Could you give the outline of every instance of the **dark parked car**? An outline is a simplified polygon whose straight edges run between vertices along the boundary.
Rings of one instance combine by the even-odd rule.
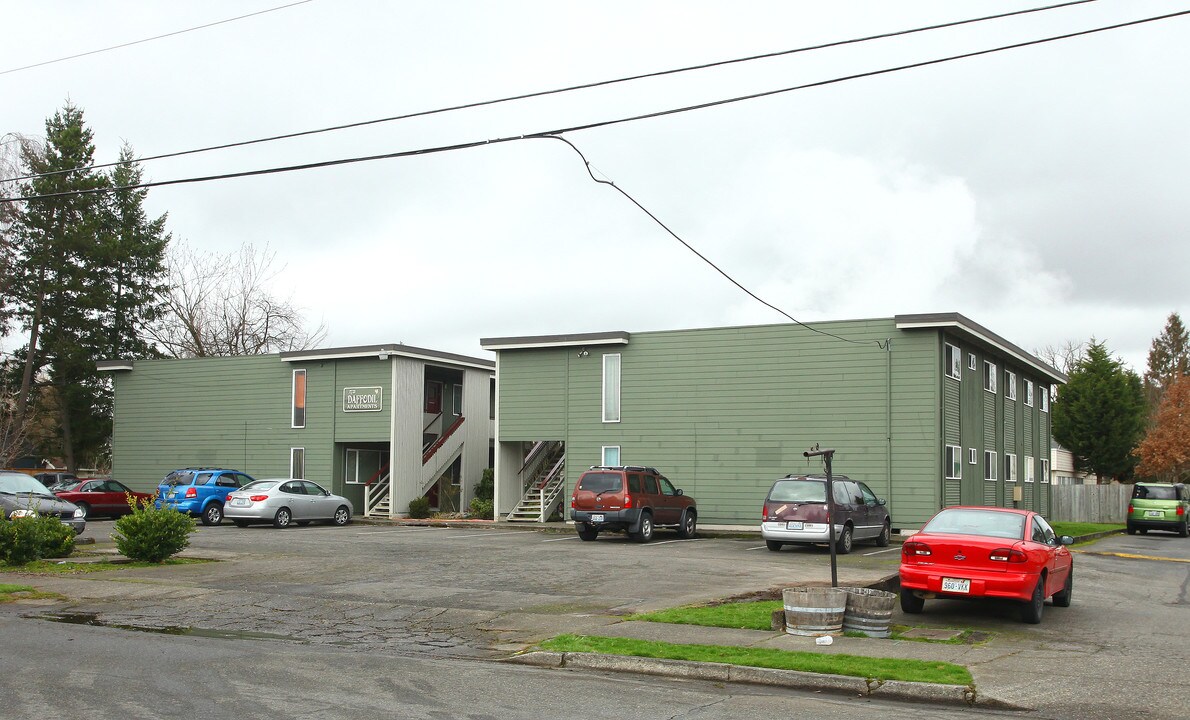
[[[118,481],[106,479],[84,479],[55,492],[56,496],[74,503],[83,513],[84,517],[104,516],[117,517],[128,513],[131,509],[128,501],[130,496],[140,503],[154,499],[154,494],[135,492]]]
[[[849,554],[855,541],[870,541],[881,547],[890,545],[891,519],[884,500],[878,497],[863,483],[844,476],[832,476],[835,512],[832,534],[828,529],[826,494],[826,477],[817,475],[788,475],[777,480],[770,489],[763,506],[761,531],[769,550],[778,551],[786,544],[824,544],[834,541],[837,553]]]
[[[168,474],[158,486],[156,506],[160,507],[163,502],[181,511],[201,518],[203,525],[218,525],[223,521],[225,496],[255,479],[246,474],[230,469],[210,467],[194,467],[176,470]]]
[[[47,471],[35,473],[33,476],[49,489],[56,485],[70,481],[74,481],[78,479],[74,473],[62,471]]]
[[[1128,508],[1126,527],[1128,534],[1145,533],[1149,530],[1161,530],[1175,532],[1182,537],[1190,536],[1190,489],[1183,483],[1170,484],[1166,483],[1136,483],[1133,488],[1132,495]]]
[[[71,502],[58,498],[51,494],[41,482],[29,475],[23,473],[0,471],[0,510],[5,518],[10,519],[39,515],[59,518],[63,524],[70,526],[76,534],[83,532],[86,525],[84,513]]]
[[[571,499],[572,517],[579,536],[584,541],[595,540],[601,532],[610,531],[624,532],[638,542],[648,542],[652,538],[655,527],[673,527],[681,538],[691,538],[696,534],[697,512],[695,500],[676,487],[653,467],[627,466],[594,466],[582,474],[577,483]]]

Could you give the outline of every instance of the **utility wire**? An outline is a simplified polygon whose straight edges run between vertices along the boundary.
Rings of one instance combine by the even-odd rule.
[[[1156,16],[981,50],[799,85],[697,104],[614,119],[519,135],[411,150],[214,175],[142,183],[124,186],[68,191],[29,196],[0,197],[0,202],[14,202],[165,186],[298,171],[371,161],[440,153],[521,140],[539,138],[645,120],[767,97],[785,93],[930,66],[938,64],[1062,40],[1189,15],[1190,10]]]
[[[178,35],[198,30],[212,27],[276,11],[307,3],[314,0],[300,0],[288,4],[205,24],[134,41],[46,61],[0,71],[0,75],[7,74],[92,55]]]
[[[733,277],[676,233],[629,193],[617,185],[613,181],[596,177],[586,156],[569,140],[558,135],[546,135],[539,138],[557,140],[563,142],[576,152],[582,160],[589,175],[594,182],[610,186],[626,198],[687,249],[746,294],[755,300],[785,317],[794,323],[813,332],[849,343],[864,345],[874,342],[880,349],[887,349],[887,346],[879,341],[859,341],[815,328],[799,320],[784,310],[761,298]]]
[[[1095,2],[1097,0],[1073,0],[1068,2],[909,29],[791,49],[641,74],[548,90],[534,92],[357,122],[260,138],[138,158],[138,163],[282,140],[458,111],[547,96],[718,67],[778,57],[947,28]],[[67,173],[85,169],[99,169],[116,166],[118,161],[65,170],[10,178],[8,180],[16,181]]]

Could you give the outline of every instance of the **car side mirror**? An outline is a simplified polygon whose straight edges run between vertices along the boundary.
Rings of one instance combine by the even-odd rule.
[[[1072,545],[1075,541],[1073,537],[1069,535],[1064,535],[1059,538],[1060,545]]]
[[[882,506],[886,505],[886,500],[882,498],[877,498],[877,505]]]
[[[683,495],[683,493],[682,489],[678,488],[676,489],[675,490],[675,495],[679,496]]]

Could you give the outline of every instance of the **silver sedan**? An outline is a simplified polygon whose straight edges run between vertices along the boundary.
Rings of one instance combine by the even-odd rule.
[[[300,479],[265,479],[252,482],[228,494],[224,506],[224,516],[239,527],[244,527],[253,522],[271,522],[275,527],[284,528],[293,523],[305,525],[314,520],[325,520],[340,526],[348,524],[353,513],[353,505],[347,498],[333,494],[314,482]]]

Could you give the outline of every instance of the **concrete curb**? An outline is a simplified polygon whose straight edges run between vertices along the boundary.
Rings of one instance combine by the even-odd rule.
[[[734,682],[792,689],[823,691],[885,699],[1014,710],[1026,709],[981,694],[973,687],[902,681],[881,681],[855,677],[725,664],[587,653],[566,653],[546,651],[534,651],[507,658],[504,662],[548,668],[593,670],[642,674],[717,682]]]

